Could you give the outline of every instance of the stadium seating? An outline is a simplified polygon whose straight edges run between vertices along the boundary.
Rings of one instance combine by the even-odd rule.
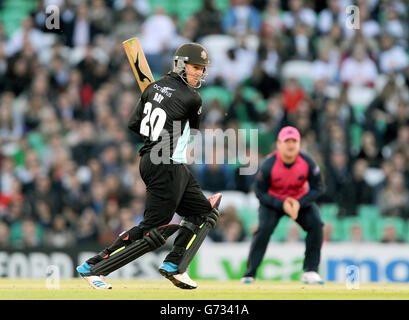
[[[373,205],[360,205],[357,212],[359,217],[363,219],[363,220],[370,221],[374,223],[375,223],[376,220],[380,218],[380,212],[379,208]]]
[[[222,106],[227,110],[233,98],[231,92],[224,88],[219,86],[209,86],[202,88],[200,91],[203,101],[207,101],[205,102],[210,103],[215,99],[216,99],[220,101]]]
[[[363,132],[363,131],[362,127],[356,124],[352,124],[350,128],[350,132],[349,133],[351,141],[351,147],[352,151],[354,154],[358,154],[360,152],[361,148],[361,139]]]
[[[245,196],[244,198],[241,192],[237,191],[223,191],[223,200],[220,205],[219,207],[222,211],[225,207],[232,206],[236,208],[242,208],[246,206],[247,205]],[[205,196],[209,197],[213,194],[209,193]]]
[[[332,203],[325,203],[327,204],[322,204],[320,207],[320,211],[321,217],[324,222],[327,220],[331,219],[335,219],[338,213],[338,207],[336,204]]]
[[[4,26],[6,34],[9,36],[20,27],[22,19],[36,6],[36,1],[28,0],[4,0],[2,4],[2,10],[0,11],[1,15],[0,16],[0,20]]]
[[[405,242],[409,242],[409,220],[407,220],[405,224],[405,228],[404,232],[405,231],[403,239]]]
[[[257,209],[252,208],[248,207],[242,207],[237,210],[237,212],[243,223],[244,229],[248,239],[250,239],[254,228],[258,223],[258,213]]]
[[[286,217],[288,216],[283,216],[280,220],[271,238],[272,241],[275,241],[282,242],[286,240],[288,227],[291,222],[290,218]]]

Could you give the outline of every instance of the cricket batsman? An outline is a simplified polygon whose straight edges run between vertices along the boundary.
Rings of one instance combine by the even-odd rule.
[[[175,52],[173,70],[163,77],[149,84],[142,94],[140,100],[130,116],[128,128],[144,138],[144,144],[140,151],[140,174],[146,186],[146,194],[144,220],[138,225],[124,232],[109,246],[77,267],[77,271],[95,289],[112,289],[111,285],[105,282],[105,276],[146,253],[154,250],[163,245],[169,236],[178,231],[173,247],[159,269],[160,274],[171,281],[174,285],[182,289],[194,289],[198,285],[187,275],[186,270],[210,229],[214,227],[219,216],[218,206],[221,200],[221,194],[217,194],[208,199],[204,195],[200,186],[187,167],[186,150],[191,128],[198,129],[200,124],[202,100],[196,89],[200,87],[206,76],[209,63],[208,51],[199,43],[187,43],[180,46]],[[169,224],[175,212],[184,218],[180,224]],[[158,162],[158,156],[163,160]]]
[[[246,272],[240,281],[244,283],[252,283],[255,279],[257,270],[263,258],[272,234],[282,216],[286,214],[295,221],[307,232],[305,256],[303,267],[304,272],[301,279],[304,283],[313,284],[322,284],[323,282],[318,272],[323,236],[323,223],[320,217],[319,208],[314,201],[322,194],[323,186],[320,174],[320,169],[310,156],[300,150],[300,133],[295,127],[287,126],[280,130],[276,144],[278,149],[269,155],[262,163],[256,178],[255,193],[260,202],[259,213],[259,224],[251,243]]]

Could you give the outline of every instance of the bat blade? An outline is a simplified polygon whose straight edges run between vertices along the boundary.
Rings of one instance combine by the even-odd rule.
[[[135,37],[127,40],[122,43],[123,46],[131,66],[133,72],[140,88],[142,93],[150,83],[154,82],[154,78],[151,72],[150,68],[143,51],[138,38]]]

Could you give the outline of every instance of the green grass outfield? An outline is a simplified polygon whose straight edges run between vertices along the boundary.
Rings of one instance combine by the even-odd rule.
[[[381,283],[375,284],[369,283],[361,284],[359,289],[348,290],[344,283],[327,283],[323,285],[307,285],[297,282],[257,281],[252,284],[242,284],[238,281],[197,280],[199,287],[194,290],[182,290],[175,287],[167,280],[148,281],[128,280],[115,280],[107,281],[113,285],[113,290],[96,290],[89,287],[87,282],[80,278],[69,280],[60,280],[60,289],[47,289],[45,280],[15,279],[0,279],[0,300],[117,300],[217,300],[306,300],[310,299],[317,300],[386,300],[390,299],[397,300],[409,300],[409,284],[401,284]]]

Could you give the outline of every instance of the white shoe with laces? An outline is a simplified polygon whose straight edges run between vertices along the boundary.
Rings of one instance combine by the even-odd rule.
[[[197,283],[191,279],[187,273],[185,272],[181,274],[178,274],[174,275],[174,278],[181,283],[185,284],[184,285],[190,289],[198,288],[197,287]]]
[[[308,271],[310,272],[304,272],[301,278],[301,281],[306,284],[324,284],[324,281],[323,281],[318,273],[313,271]]]
[[[87,280],[91,287],[92,287],[95,289],[112,289],[112,286],[109,284],[105,282],[105,278],[102,276],[97,276],[91,275],[93,276],[81,276],[86,280]]]

